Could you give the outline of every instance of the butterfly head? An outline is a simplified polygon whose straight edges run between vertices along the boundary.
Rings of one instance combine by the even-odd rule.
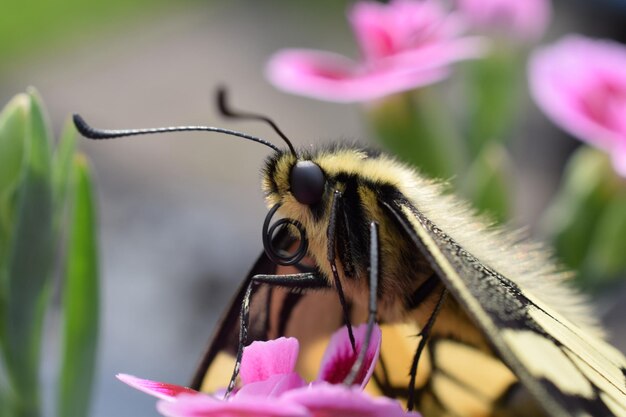
[[[309,160],[299,160],[292,166],[289,178],[290,188],[291,192],[297,201],[302,204],[311,205],[319,203],[323,197],[326,181],[326,177],[319,165]]]

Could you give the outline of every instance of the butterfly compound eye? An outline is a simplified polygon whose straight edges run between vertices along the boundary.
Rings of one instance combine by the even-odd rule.
[[[318,165],[311,161],[298,161],[293,167],[290,174],[290,181],[291,191],[299,203],[310,205],[318,203],[321,199],[324,191],[325,181],[325,175]]]

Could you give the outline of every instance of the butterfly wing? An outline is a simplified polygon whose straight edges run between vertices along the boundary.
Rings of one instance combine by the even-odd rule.
[[[326,344],[333,332],[343,325],[341,307],[334,291],[320,291],[294,292],[281,288],[262,285],[255,288],[250,299],[250,319],[247,342],[270,340],[283,336],[297,338],[300,344],[298,372],[309,381],[315,378]],[[212,336],[207,349],[194,374],[190,387],[205,392],[214,392],[227,386],[233,371],[239,341],[240,321],[240,310],[246,290],[254,275],[282,275],[302,272],[294,267],[277,266],[263,252],[257,260],[231,300]],[[299,243],[283,230],[273,240],[273,246],[280,250],[290,250]]]
[[[244,280],[240,285],[221,318],[211,338],[208,346],[197,368],[190,385],[192,389],[210,392],[227,386],[234,367],[235,357],[237,351],[240,320],[240,311],[245,293],[253,276],[259,274],[274,274],[277,266],[271,262],[263,252],[257,260]],[[267,314],[263,311],[256,311],[261,304],[268,304],[272,293],[266,288],[260,288],[252,294],[251,306],[253,317],[249,334],[250,340],[267,340]]]
[[[427,257],[432,267],[448,289],[486,337],[496,353],[532,395],[543,407],[548,414],[556,416],[581,415],[606,416],[613,415],[626,416],[626,361],[622,354],[595,336],[587,334],[577,326],[526,291],[521,289],[515,282],[482,263],[421,213],[408,199],[398,198],[391,201],[381,202],[391,216],[395,217],[420,251]]]

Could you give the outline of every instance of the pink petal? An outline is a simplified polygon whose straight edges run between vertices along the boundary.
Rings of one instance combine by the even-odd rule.
[[[418,413],[404,411],[399,402],[385,397],[372,397],[358,388],[322,383],[290,391],[282,396],[283,400],[302,405],[308,409],[312,416],[317,417],[339,416],[344,417],[398,417],[402,416],[421,417]]]
[[[358,2],[348,11],[348,17],[364,57],[366,61],[376,61],[412,49],[418,49],[428,43],[439,40],[448,14],[439,3],[429,0],[420,1],[408,0],[395,0],[388,4],[372,2]]]
[[[123,382],[130,386],[148,394],[167,401],[173,401],[178,395],[185,394],[197,395],[205,397],[205,395],[194,390],[186,387],[160,382],[145,379],[141,379],[127,374],[119,374],[115,376]]]
[[[236,394],[237,398],[248,396],[277,397],[288,390],[299,388],[305,386],[306,382],[296,373],[294,372],[289,374],[272,375],[268,379],[243,385]]]
[[[487,54],[490,48],[489,42],[481,37],[466,37],[440,44],[427,45],[421,48],[405,51],[388,58],[382,62],[386,65],[408,70],[416,68],[423,70],[444,67],[458,61],[483,57]]]
[[[552,14],[551,4],[549,0],[525,0],[521,1],[501,0],[458,0],[458,6],[460,10],[473,25],[483,28],[501,30],[521,40],[526,41],[537,39],[546,31]]]
[[[594,40],[578,36],[568,36],[555,44],[540,49],[533,53],[529,62],[529,79],[532,95],[540,108],[559,126],[573,135],[611,154],[618,172],[623,172],[620,156],[621,143],[626,142],[626,73],[621,69],[626,67],[626,47],[614,42]]]
[[[352,25],[363,56],[359,63],[340,55],[328,52],[292,49],[279,52],[269,60],[266,70],[267,77],[276,86],[285,91],[324,100],[339,102],[371,101],[392,94],[413,89],[440,81],[449,75],[451,63],[485,55],[485,42],[479,38],[458,37],[464,25],[458,14],[451,13],[434,0],[394,0],[388,4],[364,1],[356,3],[349,11],[348,17]]]
[[[174,402],[161,401],[157,404],[157,408],[160,413],[169,417],[308,417],[310,415],[304,407],[297,404],[281,401],[274,398],[268,399],[256,397],[250,398],[234,398],[228,401],[217,400],[207,396],[194,396],[182,395]]]
[[[375,62],[401,54],[420,50],[428,47],[445,48],[448,42],[463,39],[458,37],[466,25],[458,13],[452,13],[444,8],[440,2],[429,0],[416,1],[412,0],[395,0],[387,4],[372,2],[358,2],[348,11],[348,17],[351,24],[365,60],[370,63]],[[469,57],[474,58],[473,54],[462,53],[466,57],[459,57],[449,62],[453,62]],[[433,65],[427,61],[423,61],[419,65]]]
[[[243,385],[259,381],[264,381],[273,375],[290,374],[294,372],[299,350],[299,345],[296,338],[281,338],[274,340],[262,342],[256,341],[244,348],[241,366],[240,374]]]
[[[434,83],[445,78],[449,73],[447,68],[434,68],[428,67],[414,71],[403,67],[394,67],[378,69],[360,66],[344,57],[335,54],[318,51],[302,50],[284,50],[274,55],[269,61],[266,70],[266,76],[277,87],[285,91],[324,100],[339,102],[353,102],[374,100],[395,93]]]
[[[333,335],[325,352],[321,363],[320,370],[317,380],[337,384],[341,384],[349,373],[364,343],[366,335],[367,325],[363,324],[353,329],[356,345],[356,355],[353,351],[348,335],[346,327],[343,327]],[[379,325],[374,325],[370,342],[362,368],[355,381],[361,388],[365,387],[373,372],[377,362],[381,344],[381,331]]]
[[[393,20],[393,15],[389,14],[390,8],[380,3],[372,2],[358,2],[348,11],[348,18],[352,26],[363,56],[367,59],[376,59],[390,55],[394,53],[398,46],[394,44],[396,36],[393,33],[395,26]]]

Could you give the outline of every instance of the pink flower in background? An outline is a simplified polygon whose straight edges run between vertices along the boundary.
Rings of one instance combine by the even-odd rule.
[[[481,56],[485,49],[484,41],[476,37],[460,37],[463,27],[457,15],[446,10],[435,0],[393,0],[388,4],[373,2],[358,2],[349,10],[348,15],[363,57],[358,61],[330,52],[299,49],[289,49],[277,52],[270,60],[267,66],[267,76],[274,85],[286,91],[329,101],[348,102],[373,100],[393,93],[404,91],[436,82],[448,76],[452,62]]]
[[[497,30],[511,35],[524,41],[539,39],[544,33],[549,23],[552,12],[550,0],[457,0],[459,9],[471,24],[481,28]]]
[[[610,41],[589,39],[581,36],[571,35],[554,44],[540,49],[532,55],[529,65],[529,76],[531,92],[539,107],[559,126],[573,135],[610,154],[616,171],[626,178],[626,46]]]
[[[318,379],[309,385],[294,371],[299,348],[297,340],[292,338],[282,338],[266,342],[254,342],[244,350],[240,371],[242,386],[225,401],[221,396],[204,394],[184,387],[142,379],[122,374],[117,377],[128,385],[161,399],[156,407],[162,414],[172,417],[254,417],[314,417],[333,416],[398,417],[402,416],[419,417],[417,413],[404,412],[399,403],[386,398],[374,398],[361,391],[370,378],[377,360],[381,341],[380,329],[375,327],[362,371],[351,388],[341,384],[357,357],[352,351],[346,329],[342,329],[333,335],[323,359]],[[357,352],[365,338],[366,326],[360,326],[353,331],[357,342]]]

